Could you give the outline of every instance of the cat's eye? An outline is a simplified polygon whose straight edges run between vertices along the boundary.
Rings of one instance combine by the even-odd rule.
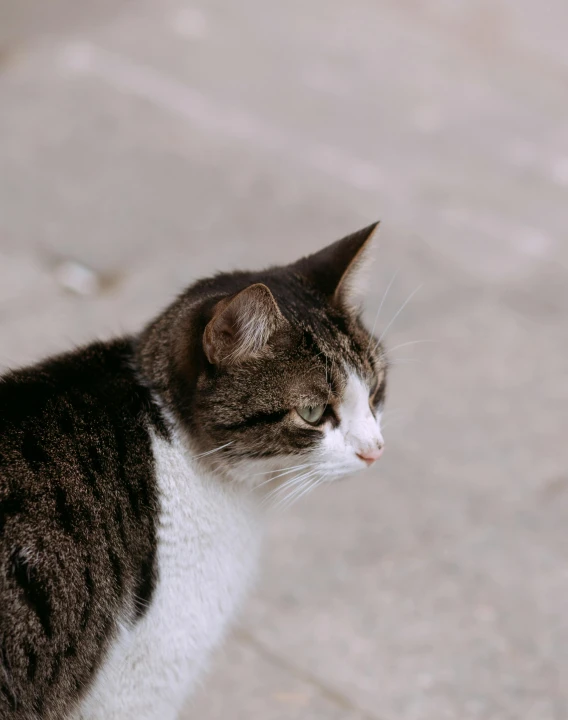
[[[297,412],[303,420],[312,425],[317,424],[321,419],[326,409],[326,405],[317,405],[315,406],[311,406],[301,407],[297,408]]]

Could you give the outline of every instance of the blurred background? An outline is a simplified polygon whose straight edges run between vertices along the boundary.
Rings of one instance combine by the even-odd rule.
[[[261,581],[241,621],[184,720],[296,720],[565,720],[568,716],[568,286],[568,49],[566,0],[481,0],[466,2],[443,0],[289,0],[285,3],[165,0],[0,0],[0,365],[17,365],[90,339],[139,328],[187,283],[210,271],[291,261],[379,218],[382,222],[367,304],[371,323],[390,284],[377,326],[386,332],[393,362],[386,426],[387,453],[375,471],[318,492],[271,522]]]

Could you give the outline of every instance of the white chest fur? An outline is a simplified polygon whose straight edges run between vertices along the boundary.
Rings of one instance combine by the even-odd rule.
[[[153,443],[161,502],[158,554],[159,579],[152,602],[143,619],[133,626],[125,623],[77,717],[86,720],[172,720],[180,711],[196,680],[205,668],[211,651],[218,645],[246,590],[252,581],[257,563],[260,531],[253,498],[247,492],[197,474],[191,460],[179,441],[170,443],[155,437]]]

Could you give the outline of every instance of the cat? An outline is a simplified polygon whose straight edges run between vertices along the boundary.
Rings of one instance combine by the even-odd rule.
[[[28,368],[11,371],[0,380],[0,718],[8,720],[175,720],[205,670],[214,649],[218,647],[255,577],[265,509],[274,499],[288,501],[316,486],[369,466],[384,452],[380,421],[384,402],[388,364],[383,346],[363,326],[352,288],[368,250],[375,224],[292,264],[263,271],[220,274],[195,283],[138,335],[95,343]]]

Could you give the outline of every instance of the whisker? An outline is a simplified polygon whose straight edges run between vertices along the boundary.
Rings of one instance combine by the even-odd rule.
[[[286,488],[293,487],[297,483],[301,482],[304,476],[303,474],[299,476],[295,476],[276,488],[270,491],[265,497],[263,501],[263,505],[269,504],[282,493],[286,491]]]
[[[192,455],[192,459],[196,459],[210,455],[219,451],[227,447],[232,444],[235,441],[231,441],[227,443],[214,449],[204,453],[193,456]]]
[[[300,486],[282,500],[283,501],[274,506],[279,511],[284,511],[290,507],[294,504],[294,499],[297,493],[301,493],[311,486],[311,480],[307,480]]]
[[[315,480],[314,482],[311,482],[309,487],[300,494],[295,497],[292,504],[296,504],[306,494],[308,494],[316,490],[322,484],[327,481],[328,476],[324,473],[320,472],[319,476]]]
[[[409,418],[399,417],[398,418],[394,418],[383,425],[381,425],[381,432],[384,432],[386,428],[393,427],[393,423],[398,423],[402,421],[403,422]]]
[[[271,491],[270,496],[276,496],[281,494],[288,489],[299,483],[316,471],[315,470],[311,470],[296,476],[293,478],[287,480],[278,487]]]
[[[274,507],[279,510],[283,510],[290,506],[298,495],[308,489],[312,483],[312,479],[313,475],[310,475],[303,480],[303,482],[296,487],[278,502]]]
[[[280,472],[280,470],[276,469],[272,470],[264,471],[257,473],[253,474],[249,477],[256,477],[262,475],[266,475],[275,472]],[[312,463],[299,464],[301,465],[291,466],[287,468],[282,469],[285,471],[297,469],[305,467]]]
[[[370,335],[369,342],[366,350],[366,354],[368,354],[373,338],[374,332],[376,328],[378,321],[383,305],[390,290],[398,274],[399,270],[397,269],[387,287],[379,306],[372,328]]]
[[[422,364],[423,362],[424,361],[418,359],[412,358],[403,358],[393,361],[389,361],[389,367],[404,364],[408,364],[412,363],[417,364]]]
[[[435,340],[416,340],[402,343],[397,345],[392,348],[388,348],[388,352],[389,354],[401,348],[413,345],[420,344],[431,343],[435,343]]]
[[[411,293],[402,305],[388,324],[381,334],[377,343],[377,347],[378,346],[388,331],[400,314],[416,294],[423,286],[423,284],[421,284]]]
[[[321,476],[314,481],[311,478],[310,480],[305,488],[301,489],[301,491],[297,491],[292,498],[291,496],[290,502],[285,505],[283,509],[286,509],[297,503],[300,499],[313,490],[321,483]]]
[[[313,470],[309,472],[294,478],[288,481],[278,488],[271,492],[267,498],[269,502],[276,499],[275,508],[279,508],[299,487],[303,487],[305,482],[309,482],[309,480],[318,470]],[[281,496],[279,500],[277,496]]]
[[[398,413],[405,412],[409,412],[408,408],[392,408],[388,407],[381,415],[383,417],[389,417],[392,415],[398,415]]]
[[[327,481],[328,477],[325,473],[321,473],[320,477],[319,477],[313,485],[312,490],[313,491],[315,491],[319,486],[323,484]]]
[[[252,490],[255,490],[279,478],[289,474],[298,469],[303,469],[311,466],[313,464],[307,464],[302,466],[298,466],[295,468],[291,468],[279,474],[272,478],[270,478],[255,486]]]

